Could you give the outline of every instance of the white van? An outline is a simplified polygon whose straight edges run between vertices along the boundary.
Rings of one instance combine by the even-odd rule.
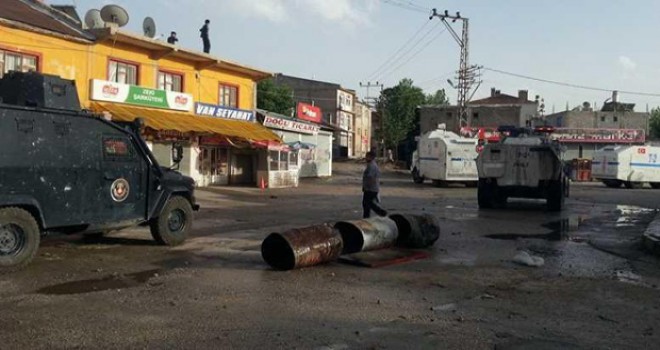
[[[414,183],[423,183],[425,179],[431,179],[434,185],[441,186],[446,185],[451,182],[463,183],[467,186],[476,187],[478,180],[478,176],[476,164],[478,139],[472,138],[465,138],[444,129],[439,129],[425,133],[419,138],[417,150],[413,154],[411,169]]]
[[[644,183],[649,183],[652,188],[656,189],[660,189],[660,147],[656,146],[608,146],[599,150],[594,153],[592,161],[592,177],[603,182],[607,187],[619,188],[622,184],[627,188],[641,188]]]

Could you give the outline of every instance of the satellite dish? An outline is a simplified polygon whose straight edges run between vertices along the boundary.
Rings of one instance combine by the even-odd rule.
[[[116,5],[106,5],[101,9],[100,13],[101,17],[105,22],[114,23],[121,27],[125,26],[129,20],[129,16],[127,11],[121,7]]]
[[[154,20],[150,17],[146,17],[143,22],[143,31],[144,35],[150,38],[154,38],[156,34],[156,25]]]
[[[98,9],[91,9],[85,14],[84,19],[85,24],[88,29],[101,28],[104,26],[104,22]]]

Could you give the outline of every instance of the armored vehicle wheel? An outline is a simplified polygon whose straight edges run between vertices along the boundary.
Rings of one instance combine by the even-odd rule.
[[[553,211],[562,211],[564,204],[566,191],[565,186],[562,180],[557,180],[552,182],[548,190],[547,197],[547,206],[548,210]]]
[[[172,196],[158,217],[153,219],[150,223],[151,234],[157,242],[164,245],[175,246],[184,242],[192,228],[193,218],[193,213],[192,208],[188,200],[180,196]]]
[[[40,229],[34,217],[28,211],[18,208],[11,207],[0,209],[0,270],[7,268],[19,268],[29,263],[33,258],[38,248],[40,240]]]
[[[643,183],[641,182],[635,182],[627,181],[623,183],[627,189],[640,189],[643,187]]]
[[[620,188],[623,183],[622,181],[618,180],[602,180],[603,184],[604,184],[608,187],[613,188]]]
[[[493,182],[488,182],[484,179],[480,179],[478,183],[478,204],[480,209],[498,208],[502,208],[506,206],[507,201],[507,197],[499,191],[497,184]]]
[[[417,168],[414,168],[412,172],[412,175],[414,183],[419,184],[420,184],[424,182],[424,178],[422,175],[421,177]]]
[[[660,183],[656,182],[657,183],[650,183],[650,186],[654,189],[660,189]]]

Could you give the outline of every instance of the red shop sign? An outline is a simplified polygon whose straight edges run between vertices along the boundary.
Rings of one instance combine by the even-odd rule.
[[[320,123],[322,118],[322,112],[320,108],[309,104],[301,103],[297,103],[297,118],[305,120]]]

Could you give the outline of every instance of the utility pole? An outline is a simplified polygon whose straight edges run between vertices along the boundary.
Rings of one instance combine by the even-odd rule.
[[[459,111],[458,115],[459,121],[458,125],[459,129],[468,125],[467,110],[467,104],[474,93],[470,94],[474,84],[478,82],[477,89],[480,83],[478,79],[480,76],[480,71],[481,67],[475,65],[469,66],[469,19],[461,16],[459,11],[454,15],[450,15],[446,9],[443,13],[438,13],[434,7],[429,18],[430,21],[435,17],[439,18],[443,23],[459,45],[461,50],[460,57],[460,61],[458,73],[458,84],[456,88],[458,91],[458,103]],[[462,21],[462,34],[460,37],[448,22],[447,19],[451,19],[453,24],[457,21]]]
[[[361,81],[359,84],[361,88],[366,88],[367,93],[366,94],[365,100],[366,100],[368,104],[371,103],[370,107],[375,109],[376,105],[375,100],[376,102],[377,97],[371,97],[370,94],[370,88],[376,87],[380,87],[381,92],[384,86],[384,85],[379,83],[378,81],[374,82],[376,83],[368,82],[364,85]]]

